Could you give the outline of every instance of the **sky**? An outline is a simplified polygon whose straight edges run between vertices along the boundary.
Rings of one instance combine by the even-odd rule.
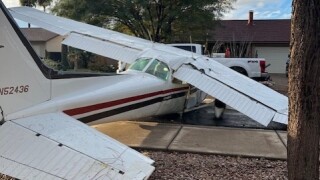
[[[249,10],[253,10],[254,12],[254,19],[289,19],[291,16],[291,10],[292,0],[237,0],[233,5],[234,9],[224,14],[226,15],[222,18],[225,19],[229,19],[227,20],[236,19],[247,19]],[[19,6],[19,0],[2,0],[7,7],[10,7]]]
[[[4,4],[5,4],[7,8],[10,7],[20,6],[19,5],[19,0],[2,0]]]
[[[222,19],[247,19],[248,17],[248,12],[251,10],[255,11],[254,12],[254,19],[290,19],[291,15],[292,7],[292,0],[237,0],[233,5],[234,10],[229,11],[231,12],[226,13],[224,18]]]

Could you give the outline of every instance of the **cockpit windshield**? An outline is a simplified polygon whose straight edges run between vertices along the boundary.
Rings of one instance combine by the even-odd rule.
[[[151,65],[146,69],[146,73],[152,74],[153,75],[159,78],[164,80],[168,80],[170,73],[168,66],[164,63],[156,59],[151,63]]]
[[[151,58],[141,58],[137,60],[129,67],[129,69],[139,71],[143,71],[148,64],[150,62]]]
[[[170,75],[170,70],[168,66],[164,63],[158,60],[159,59],[145,58],[138,58],[129,68],[129,70],[144,71],[149,74],[153,75],[163,80],[168,80]]]

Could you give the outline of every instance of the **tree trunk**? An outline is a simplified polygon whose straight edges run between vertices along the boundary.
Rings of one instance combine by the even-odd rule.
[[[320,22],[320,0],[293,0],[293,13],[291,21],[291,41],[290,45],[291,51],[291,56],[289,70],[289,113],[288,136],[288,176],[290,180],[297,179],[297,180],[304,179],[308,180],[319,179],[319,137],[320,107]]]

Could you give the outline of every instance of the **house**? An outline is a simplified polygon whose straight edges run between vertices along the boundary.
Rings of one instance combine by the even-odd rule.
[[[290,19],[255,20],[254,21],[253,15],[253,11],[250,11],[248,20],[222,20],[217,28],[209,33],[211,35],[208,41],[209,46],[209,50],[214,50],[223,52],[228,46],[234,54],[235,57],[258,57],[265,58],[268,64],[272,64],[267,69],[269,73],[285,73],[286,60],[288,59],[290,39]]]
[[[51,59],[56,60],[61,59],[61,43],[63,39],[63,37],[49,31],[45,30],[41,28],[21,28],[22,32],[29,41],[32,46],[40,58],[44,58],[47,57]]]

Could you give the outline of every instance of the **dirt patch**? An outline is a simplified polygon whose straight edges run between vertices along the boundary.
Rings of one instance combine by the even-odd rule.
[[[270,74],[272,82],[271,80],[271,84],[272,84],[271,88],[282,94],[286,95],[287,97],[288,93],[288,79],[285,74]]]

